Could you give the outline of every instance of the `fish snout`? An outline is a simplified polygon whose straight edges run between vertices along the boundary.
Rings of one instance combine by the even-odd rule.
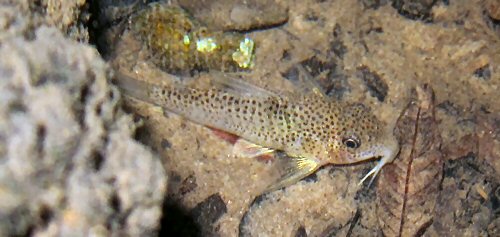
[[[393,136],[390,138],[388,138],[383,146],[381,157],[382,155],[382,157],[381,161],[385,164],[387,163],[391,163],[397,156],[399,154],[400,148],[398,140],[394,137]]]

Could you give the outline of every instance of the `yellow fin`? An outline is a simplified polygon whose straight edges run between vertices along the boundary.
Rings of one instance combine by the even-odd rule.
[[[285,163],[286,167],[283,175],[276,182],[271,185],[264,191],[265,193],[273,191],[288,186],[297,182],[315,171],[319,168],[319,164],[312,159],[303,157],[286,157]]]
[[[273,153],[274,151],[273,149],[267,148],[250,142],[244,139],[239,138],[236,142],[233,147],[233,155],[246,157],[253,158],[263,155]]]

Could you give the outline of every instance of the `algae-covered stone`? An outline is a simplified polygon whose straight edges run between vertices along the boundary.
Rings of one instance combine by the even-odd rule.
[[[188,72],[195,70],[208,70],[213,69],[221,71],[233,71],[249,69],[253,67],[255,42],[251,39],[246,37],[242,34],[233,32],[212,31],[187,13],[184,9],[175,6],[171,6],[166,3],[153,3],[130,18],[130,28],[132,33],[150,50],[151,56],[150,60],[155,62],[158,66],[171,73]]]

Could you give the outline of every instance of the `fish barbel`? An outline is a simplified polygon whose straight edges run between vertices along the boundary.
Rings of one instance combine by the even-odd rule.
[[[291,96],[279,95],[239,80],[225,79],[218,82],[226,87],[216,86],[204,89],[192,88],[179,83],[167,84],[157,84],[149,83],[123,75],[117,75],[117,86],[127,95],[154,104],[184,117],[196,123],[218,129],[238,136],[261,148],[259,155],[277,150],[285,152],[289,157],[286,172],[277,182],[269,186],[266,191],[272,191],[292,184],[315,171],[320,167],[327,164],[350,164],[381,156],[379,163],[362,179],[360,183],[369,177],[374,178],[385,164],[393,161],[399,151],[399,145],[393,134],[391,129],[386,128],[364,105],[339,102],[311,93],[300,96]]]

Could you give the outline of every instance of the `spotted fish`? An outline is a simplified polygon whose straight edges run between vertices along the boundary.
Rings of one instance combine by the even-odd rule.
[[[163,84],[148,83],[123,75],[117,75],[117,84],[125,94],[156,105],[182,116],[193,122],[234,134],[248,141],[249,147],[260,148],[256,155],[272,152],[278,150],[285,152],[288,156],[286,172],[278,181],[268,187],[267,191],[275,190],[292,184],[312,173],[322,166],[328,164],[350,164],[381,156],[379,163],[362,179],[360,183],[369,177],[374,178],[385,164],[392,162],[399,151],[399,146],[391,130],[387,128],[362,104],[350,104],[333,101],[316,93],[309,93],[299,96],[287,96],[271,92],[239,80],[229,79],[218,80],[217,86],[204,89],[192,88],[179,83]]]

